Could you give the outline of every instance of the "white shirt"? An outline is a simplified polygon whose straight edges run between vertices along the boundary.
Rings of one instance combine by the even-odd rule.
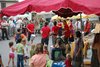
[[[16,26],[17,29],[20,28],[21,24],[23,23],[22,20],[19,19],[18,21],[17,19]]]
[[[7,21],[5,21],[1,22],[1,24],[2,28],[6,28],[7,30],[9,23],[8,25]]]
[[[9,23],[10,27],[15,27],[15,25],[12,20],[9,20]]]
[[[24,47],[24,52],[25,56],[28,56],[28,46],[26,44]]]
[[[76,21],[75,26],[78,31],[78,29],[81,30],[81,22],[80,21]]]

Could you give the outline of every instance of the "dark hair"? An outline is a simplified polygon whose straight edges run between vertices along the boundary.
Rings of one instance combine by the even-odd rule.
[[[48,24],[48,22],[45,22],[45,26],[49,25]]]
[[[36,54],[41,53],[43,53],[43,45],[40,43],[39,42],[36,46],[35,51]]]
[[[22,39],[23,38],[19,38],[17,41],[17,43],[21,43]]]
[[[57,22],[55,20],[54,23],[55,27],[57,24]]]
[[[79,31],[76,31],[76,37],[80,38],[82,35],[83,34]]]
[[[43,48],[47,50],[48,50],[48,49],[47,45],[44,45]]]
[[[13,46],[13,42],[9,42],[9,47],[12,47]]]
[[[56,39],[56,44],[58,41],[58,45],[61,46],[62,42],[63,41],[59,38]]]
[[[21,31],[20,27],[18,30],[17,28],[17,32],[20,32]]]

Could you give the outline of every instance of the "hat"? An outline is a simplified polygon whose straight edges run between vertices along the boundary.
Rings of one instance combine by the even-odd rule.
[[[95,29],[94,29],[93,33],[100,33],[100,23],[96,23]]]

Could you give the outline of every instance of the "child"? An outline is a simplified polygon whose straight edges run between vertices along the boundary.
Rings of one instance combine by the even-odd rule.
[[[43,52],[44,54],[48,54],[49,55],[48,49],[46,44],[45,46],[44,44],[43,48]]]
[[[22,38],[21,37],[21,29],[17,29],[17,34],[16,32],[15,37],[16,45],[18,43],[18,39]]]
[[[25,35],[21,33],[21,29],[17,29],[17,34],[16,32],[15,39],[17,45],[19,39],[25,39],[27,37]]]
[[[0,67],[4,67],[4,66],[2,62],[1,55],[0,56]]]
[[[9,49],[10,47],[9,57],[8,66],[9,66],[11,59],[12,61],[13,66],[12,64],[13,67],[14,67],[14,59],[15,55],[14,54],[15,48],[12,46],[14,45],[13,42],[9,42]]]
[[[17,67],[24,67],[24,45],[23,45],[25,41],[21,40],[23,39],[18,39],[18,43],[16,47],[17,57]],[[21,64],[21,65],[20,66],[20,64]]]
[[[29,59],[28,54],[28,46],[26,44],[26,39],[22,39],[24,47],[24,56],[25,66],[27,62],[27,59]]]
[[[35,45],[32,45],[31,48],[30,53],[30,57],[32,57],[35,53]]]
[[[66,67],[72,67],[71,62],[72,59],[71,58],[70,54],[67,54],[66,57],[65,63]]]

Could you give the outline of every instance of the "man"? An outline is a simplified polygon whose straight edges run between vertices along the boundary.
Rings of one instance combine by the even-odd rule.
[[[21,28],[22,22],[23,24],[22,18],[18,18],[18,20],[16,22],[16,30],[20,28]]]
[[[77,19],[76,24],[75,22],[75,27],[76,31],[81,30],[81,23],[80,19]]]
[[[68,26],[66,22],[66,20],[63,21],[64,27],[64,40],[65,44],[68,44],[68,40],[70,36],[70,31]]]
[[[84,34],[85,36],[89,34],[90,32],[91,25],[89,21],[89,19],[87,19],[86,22],[84,30]]]
[[[13,18],[10,18],[8,22],[9,24],[9,32],[8,30],[9,36],[13,36],[14,34],[15,29],[15,25],[13,21]]]
[[[52,28],[52,35],[53,33],[52,37],[53,45],[55,45],[55,42],[57,38],[59,27],[57,26],[57,22],[55,20],[54,25]]]
[[[28,31],[28,41],[30,41],[31,34],[34,34],[34,25],[32,21],[32,19],[30,22],[26,27]]]
[[[2,35],[2,39],[4,40],[6,36],[7,40],[9,40],[8,35],[8,30],[7,32],[9,24],[7,22],[3,17],[3,19],[1,23]],[[5,35],[5,36],[4,37],[4,35]]]
[[[45,22],[45,23],[40,32],[41,32],[42,36],[41,44],[42,42],[43,46],[44,44],[48,45],[49,37],[50,32],[50,28],[48,26],[48,22]]]

